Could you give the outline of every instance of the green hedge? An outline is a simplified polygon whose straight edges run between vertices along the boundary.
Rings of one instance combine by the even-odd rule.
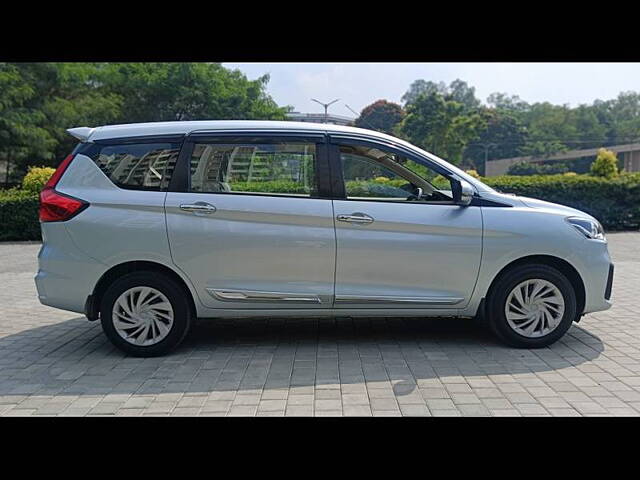
[[[599,220],[606,230],[636,229],[640,227],[640,173],[624,174],[612,179],[585,175],[549,175],[527,176],[504,176],[483,178],[483,182],[501,192],[515,194],[539,199],[572,207],[590,214]]]
[[[38,215],[39,203],[39,199],[38,195],[28,191],[16,189],[0,191],[0,241],[25,240],[41,240],[41,233]]]
[[[586,212],[597,218],[607,230],[636,229],[640,227],[640,173],[636,174],[623,174],[611,180],[587,175],[572,175],[508,176],[483,178],[485,183],[500,191],[540,199],[573,207]],[[0,192],[0,241],[25,240],[37,240],[41,238],[38,216],[39,196],[23,190],[11,189]],[[281,193],[306,193],[305,188],[296,183],[279,181],[277,182],[257,182],[237,184],[233,185],[234,190]],[[350,187],[357,187],[372,194],[371,185],[366,188],[358,182],[354,182]],[[387,182],[377,182],[382,187]],[[377,189],[379,185],[373,185],[373,190]]]

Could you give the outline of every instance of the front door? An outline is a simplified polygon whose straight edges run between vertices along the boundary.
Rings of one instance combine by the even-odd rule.
[[[337,244],[335,308],[418,308],[457,309],[465,306],[472,294],[480,266],[482,243],[482,220],[480,207],[474,206],[463,207],[453,204],[448,181],[426,165],[391,147],[363,141],[341,139],[332,146],[332,166],[342,178],[343,199],[334,200],[334,208]]]
[[[331,200],[320,198],[318,184],[318,171],[326,160],[324,138],[265,136],[259,137],[195,137],[186,142],[187,155],[180,159],[189,163],[188,182],[184,192],[168,192],[165,205],[168,231],[173,261],[191,279],[203,304],[209,308],[232,309],[332,308],[335,266],[335,235]]]

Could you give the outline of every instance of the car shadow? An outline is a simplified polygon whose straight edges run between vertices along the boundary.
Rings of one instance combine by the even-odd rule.
[[[337,388],[342,385],[390,381],[396,396],[409,395],[420,386],[428,386],[430,379],[464,376],[468,378],[527,373],[542,373],[579,365],[597,358],[604,349],[601,339],[575,324],[561,340],[548,348],[532,350],[510,348],[500,343],[486,330],[471,320],[419,318],[364,318],[199,320],[179,348],[164,357],[146,358],[129,357],[113,347],[103,334],[98,322],[88,322],[83,316],[65,321],[22,331],[0,338],[0,396],[25,395],[96,395],[115,394],[204,393],[226,391],[254,393],[264,388],[316,387]]]

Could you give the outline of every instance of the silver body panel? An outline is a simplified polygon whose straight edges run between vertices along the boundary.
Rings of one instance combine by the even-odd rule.
[[[482,250],[482,217],[480,208],[467,208],[454,205],[444,205],[346,200],[333,200],[336,215],[360,212],[373,218],[373,223],[359,224],[336,221],[337,252],[335,290],[337,307],[365,307],[370,304],[373,296],[377,306],[400,307],[415,303],[426,308],[447,305],[463,308],[469,300],[473,291],[479,270]]]
[[[335,238],[331,200],[226,194],[200,194],[168,192],[166,200],[167,228],[174,265],[191,279],[196,286],[199,299],[206,308],[217,309],[252,308],[244,298],[234,302],[229,298],[222,299],[209,293],[209,289],[216,291],[229,290],[252,292],[277,292],[286,296],[315,296],[321,301],[310,304],[307,308],[331,307],[333,298],[335,255]],[[216,206],[216,212],[210,216],[182,211],[178,206],[198,200]],[[273,296],[269,304],[273,308],[296,308],[296,303]],[[262,299],[255,308],[264,309],[266,300]]]
[[[564,220],[569,215],[591,216],[565,206],[500,194],[447,163],[396,138],[366,130],[328,125],[298,124],[291,122],[167,122],[103,127],[80,131],[89,140],[156,134],[187,134],[195,131],[274,130],[352,133],[405,146],[431,159],[472,184],[480,198],[500,202],[511,207],[486,207],[281,197],[264,195],[212,194],[126,190],[115,186],[88,156],[77,155],[55,189],[90,202],[90,207],[66,222],[42,224],[43,238],[36,283],[42,304],[82,313],[86,300],[103,274],[113,267],[131,261],[151,261],[172,270],[187,284],[200,318],[334,316],[473,316],[497,274],[512,261],[532,255],[547,255],[563,259],[575,268],[585,285],[585,313],[608,309],[612,302],[603,299],[610,261],[606,242],[586,239]],[[374,221],[359,223],[337,221],[337,215],[365,214]],[[208,212],[179,207],[205,201],[216,208]]]

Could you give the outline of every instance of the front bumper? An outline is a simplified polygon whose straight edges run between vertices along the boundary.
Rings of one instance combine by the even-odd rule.
[[[610,264],[608,276],[606,285],[605,290],[605,300],[610,301],[612,293],[612,289],[614,272],[614,264]]]

